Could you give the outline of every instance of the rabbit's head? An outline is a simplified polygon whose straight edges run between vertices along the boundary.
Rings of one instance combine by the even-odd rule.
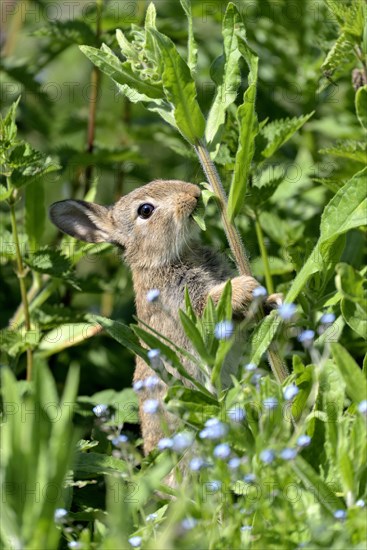
[[[194,230],[194,225],[190,217],[197,204],[201,191],[196,185],[176,180],[156,180],[122,197],[115,205],[108,207],[77,200],[66,200],[54,203],[50,208],[50,220],[64,232],[78,239],[89,242],[110,242],[124,249],[126,260],[133,269],[158,267],[171,264],[177,260],[188,245]]]

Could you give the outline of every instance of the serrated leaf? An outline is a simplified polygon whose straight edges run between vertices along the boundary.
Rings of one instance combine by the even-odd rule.
[[[55,277],[61,277],[66,275],[71,271],[72,267],[71,261],[58,250],[54,249],[44,248],[31,253],[25,260],[28,266],[35,271],[51,275]]]
[[[15,142],[17,134],[16,117],[16,112],[20,99],[20,95],[17,100],[12,104],[9,110],[4,118],[0,115],[0,147],[5,149],[12,145]]]
[[[332,48],[328,53],[321,67],[321,69],[323,72],[331,75],[337,70],[349,63],[353,58],[354,38],[346,32],[342,32]]]
[[[33,34],[36,36],[47,36],[52,38],[53,42],[62,42],[68,45],[74,44],[83,45],[81,44],[95,45],[97,40],[95,33],[89,25],[85,21],[76,19],[69,19],[64,21],[60,21],[56,20],[52,21],[48,21],[47,26],[37,29]]]
[[[187,17],[188,25],[188,65],[192,74],[195,74],[197,60],[198,50],[194,35],[193,28],[192,14],[191,7],[191,0],[180,0],[181,5]]]
[[[163,97],[162,89],[160,85],[155,86],[139,78],[132,70],[129,62],[121,62],[108,46],[104,45],[100,50],[96,48],[88,46],[80,46],[81,51],[90,59],[90,61],[100,68],[103,72],[117,83],[125,87],[126,91],[130,91],[129,99],[136,97],[135,101],[149,101],[153,99],[159,99]]]
[[[205,134],[209,150],[217,153],[221,135],[225,121],[225,117],[227,109],[236,99],[238,90],[241,80],[239,61],[241,54],[238,47],[238,39],[236,31],[239,25],[243,26],[241,20],[238,10],[234,4],[229,3],[226,10],[223,20],[222,31],[224,47],[224,53],[221,57],[219,70],[215,78],[217,85],[217,91],[212,105],[208,115]],[[218,65],[218,59],[215,63]]]
[[[344,140],[345,141],[339,140],[334,147],[324,148],[319,151],[321,154],[325,154],[348,159],[365,164],[367,164],[367,147],[366,142],[362,141]]]
[[[128,475],[128,470],[125,462],[117,458],[100,453],[90,452],[77,452],[74,466],[75,476],[80,479],[85,479],[92,478],[99,476],[119,474],[119,476],[126,474],[126,478]]]
[[[337,343],[331,343],[331,349],[334,360],[346,385],[346,391],[348,395],[355,403],[359,403],[367,398],[367,384],[366,379],[360,368],[346,349]]]
[[[174,106],[174,116],[177,127],[184,137],[192,144],[194,144],[203,137],[205,126],[205,121],[197,100],[197,93],[195,84],[191,76],[190,69],[179,54],[174,43],[166,36],[152,28],[149,31],[157,41],[163,61],[164,68],[162,76],[163,85],[167,99]]]
[[[360,123],[365,130],[367,130],[367,85],[366,85],[359,88],[356,93],[355,102],[356,112]]]
[[[289,118],[276,120],[267,124],[262,129],[260,133],[264,136],[268,143],[266,147],[261,153],[263,157],[268,158],[270,157],[283,145],[314,115],[314,111],[306,115],[299,117]]]

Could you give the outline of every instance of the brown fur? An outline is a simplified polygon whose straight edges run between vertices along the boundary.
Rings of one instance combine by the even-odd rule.
[[[179,308],[184,309],[184,291],[187,286],[192,303],[198,314],[202,312],[209,295],[217,304],[225,283],[233,274],[225,259],[217,252],[202,246],[196,238],[196,227],[190,215],[196,206],[201,191],[196,185],[176,180],[156,180],[124,196],[114,206],[106,207],[81,201],[61,201],[51,206],[50,213],[51,220],[63,231],[77,238],[91,242],[111,242],[124,249],[124,257],[132,272],[138,318],[180,346],[193,353],[193,349],[182,328],[179,319]],[[253,277],[241,276],[232,278],[232,304],[234,314],[243,316],[252,298],[252,291],[259,284]],[[159,415],[145,414],[141,405],[148,395],[144,392],[139,395],[141,424],[145,453],[149,453],[163,435]],[[138,356],[133,380],[143,380],[154,374],[152,369]],[[156,208],[148,220],[140,219],[137,212],[140,204],[150,203]],[[146,296],[149,289],[158,289],[161,295],[156,303],[148,303]],[[163,401],[166,389],[162,383],[149,397]],[[197,379],[201,376],[194,365],[184,358],[184,364],[187,371]],[[166,412],[165,417],[170,433],[177,428],[177,419]],[[164,365],[173,375],[178,376],[169,365]]]

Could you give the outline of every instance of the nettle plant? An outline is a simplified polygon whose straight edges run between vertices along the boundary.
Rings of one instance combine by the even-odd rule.
[[[5,491],[0,534],[4,547],[56,548],[59,543],[70,548],[201,548],[296,548],[301,547],[362,548],[365,543],[365,508],[367,471],[366,417],[366,358],[361,369],[351,352],[362,350],[366,336],[364,269],[357,269],[342,257],[350,230],[361,232],[366,224],[366,151],[361,139],[357,144],[338,144],[323,153],[353,160],[351,173],[317,180],[334,194],[322,211],[318,238],[309,254],[299,257],[299,243],[284,254],[288,240],[282,232],[302,232],[304,226],[282,224],[281,209],[272,217],[268,212],[285,177],[268,167],[279,150],[314,114],[279,120],[258,120],[256,105],[259,58],[249,45],[238,8],[229,2],[222,21],[223,54],[213,62],[211,76],[216,89],[210,111],[204,116],[197,98],[198,50],[194,37],[190,1],[180,0],[188,19],[188,49],[186,62],[171,39],[157,29],[154,3],[147,8],[144,28],[134,24],[128,34],[117,30],[118,55],[108,47],[81,46],[88,58],[115,82],[122,95],[158,115],[184,138],[179,147],[185,155],[199,159],[207,180],[202,186],[205,211],[218,207],[234,260],[241,274],[250,274],[250,265],[234,222],[243,228],[244,211],[254,224],[261,257],[261,272],[254,261],[255,274],[263,276],[266,287],[259,290],[247,320],[234,332],[231,317],[231,287],[229,283],[217,308],[210,301],[200,319],[193,310],[187,293],[185,311],[180,312],[181,323],[197,354],[192,359],[203,373],[203,384],[188,375],[179,357],[189,354],[140,322],[131,325],[90,313],[81,318],[74,343],[85,339],[86,328],[97,333],[102,328],[126,348],[147,360],[158,375],[144,384],[153,388],[160,378],[168,385],[166,408],[183,419],[183,431],[160,440],[157,450],[143,460],[125,423],[137,423],[135,391],[106,390],[89,397],[77,396],[78,371],[72,367],[61,398],[44,361],[67,344],[50,338],[65,319],[54,320],[50,333],[47,326],[32,339],[39,309],[55,291],[59,280],[78,288],[73,268],[84,254],[100,251],[95,245],[63,247],[63,252],[46,247],[38,250],[37,178],[58,165],[16,139],[16,103],[1,122],[2,198],[9,205],[14,248],[5,259],[16,263],[22,303],[13,317],[13,324],[24,331],[2,331],[2,341],[8,365],[2,372],[3,423],[1,481]],[[328,1],[341,26],[341,36],[324,61],[325,77],[330,78],[342,51],[356,54],[365,72],[363,37],[364,3],[355,1],[343,7]],[[274,291],[273,274],[290,272],[297,274],[283,283],[284,305],[264,318],[260,303],[264,293]],[[235,343],[243,343],[243,353],[238,362],[238,375],[229,389],[223,390],[220,383],[221,365]],[[15,204],[26,184],[26,228],[28,247],[21,247]],[[82,417],[95,417],[91,440],[76,440],[72,411]],[[366,83],[355,91],[355,108],[361,134],[367,130]],[[186,464],[184,473],[177,470],[177,489],[166,488],[162,480],[181,460]],[[162,356],[195,388],[185,387],[162,368]],[[268,255],[264,227],[282,250],[275,262]],[[27,383],[15,379],[20,354],[27,353]],[[36,506],[24,493],[31,486],[40,488]],[[54,403],[60,416],[56,424],[47,405]],[[24,409],[39,410],[40,417],[22,417]],[[247,81],[243,97],[238,99],[245,72]],[[92,186],[85,199],[93,200],[96,186]],[[204,232],[207,218],[196,216]],[[28,272],[33,276],[32,287],[26,288]],[[44,489],[56,486],[55,499]],[[91,490],[85,497],[78,496],[84,486]],[[98,493],[105,477],[106,494]],[[161,414],[152,402],[150,414]],[[273,372],[266,367],[266,352]],[[226,175],[225,186],[219,174]]]

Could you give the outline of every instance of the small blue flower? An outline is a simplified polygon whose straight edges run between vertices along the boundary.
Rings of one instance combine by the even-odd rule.
[[[146,297],[147,301],[151,303],[155,302],[159,299],[160,293],[161,292],[157,289],[152,289],[148,291]]]
[[[230,321],[223,321],[217,324],[216,324],[214,332],[215,338],[219,340],[226,340],[230,339],[233,334],[234,330],[234,326],[232,322]]]
[[[256,480],[256,475],[253,473],[248,473],[250,474],[246,474],[243,479],[246,483],[254,483]]]
[[[192,458],[189,464],[189,467],[191,471],[198,471],[204,467],[205,466],[205,462],[202,458],[198,457],[193,457],[195,458]]]
[[[68,548],[70,548],[72,550],[77,550],[81,548],[81,543],[77,541],[69,541],[68,544]]]
[[[212,440],[219,439],[223,437],[227,434],[228,430],[228,426],[217,419],[210,419],[205,423],[205,427],[199,434],[200,439],[207,439]]]
[[[226,443],[221,443],[214,448],[214,456],[223,460],[227,459],[230,456],[231,452],[230,446]]]
[[[300,333],[298,337],[298,341],[302,343],[305,347],[309,347],[312,343],[315,335],[315,332],[312,330],[308,329]]]
[[[287,401],[291,401],[299,392],[299,391],[298,387],[294,384],[290,384],[292,385],[287,386],[283,389],[283,393],[284,397]]]
[[[288,321],[292,318],[296,311],[296,308],[295,304],[291,303],[285,303],[278,307],[277,309],[280,316],[283,320]]]
[[[191,517],[190,517],[183,519],[181,523],[182,528],[186,530],[190,530],[194,528],[197,524],[197,520]]]
[[[213,480],[211,481],[206,483],[206,484],[212,493],[217,492],[221,489],[222,485],[222,482],[218,480]]]
[[[359,507],[364,508],[365,506],[365,501],[362,499],[360,499],[356,501],[355,505]]]
[[[320,323],[325,325],[333,323],[335,320],[335,315],[332,313],[324,313],[320,319]]]
[[[302,435],[298,437],[297,441],[297,445],[300,447],[307,447],[311,442],[311,437],[307,435]]]
[[[159,408],[159,401],[155,399],[147,399],[143,404],[143,409],[145,413],[150,414],[155,414],[158,412]]]
[[[54,514],[54,521],[57,523],[62,523],[66,518],[68,514],[67,510],[63,508],[56,508]]]
[[[262,451],[259,456],[261,461],[266,464],[268,464],[272,463],[275,457],[275,455],[273,451],[269,449],[265,449],[267,450]]]
[[[119,435],[119,436],[111,440],[114,446],[119,446],[127,442],[128,442],[128,438],[126,435],[122,434]]]
[[[146,518],[147,523],[148,522],[153,521],[156,519],[157,519],[158,515],[157,513],[153,513],[149,514]]]
[[[148,357],[151,362],[155,361],[158,359],[159,359],[161,353],[159,349],[152,349],[148,351],[147,354]]]
[[[252,294],[254,299],[259,298],[263,298],[267,296],[267,292],[266,288],[262,286],[259,286],[253,290]]]
[[[138,547],[140,546],[142,541],[142,537],[138,536],[134,536],[130,538],[129,537],[128,541],[132,547]]]
[[[258,385],[261,378],[262,378],[262,374],[260,373],[256,373],[252,376],[251,380],[251,384],[255,386],[257,386]]]
[[[250,531],[252,530],[252,526],[248,525],[243,525],[240,530],[243,532],[246,531]]]
[[[248,363],[250,364],[245,365],[245,369],[247,372],[251,372],[257,369],[257,365],[253,363]]]
[[[172,449],[176,452],[182,452],[192,445],[194,438],[193,434],[189,432],[182,432],[173,436],[172,440],[173,444],[172,445]]]
[[[228,466],[229,468],[234,470],[238,468],[241,464],[241,462],[240,458],[236,457],[232,457],[228,462]]]
[[[297,455],[297,450],[292,448],[284,448],[280,453],[280,457],[284,460],[293,460]]]
[[[239,423],[243,421],[245,419],[246,415],[246,411],[241,407],[237,407],[237,406],[228,410],[228,416],[232,422]]]
[[[362,400],[358,405],[358,411],[362,414],[366,415],[367,413],[367,400]]]
[[[108,411],[108,406],[103,404],[99,404],[95,406],[94,406],[92,410],[97,417],[101,417],[105,416]]]
[[[267,398],[263,401],[263,405],[264,409],[268,410],[272,410],[275,409],[278,405],[278,399],[275,397],[268,397],[270,398]]]
[[[138,393],[139,392],[143,390],[145,386],[145,382],[142,380],[138,380],[133,383],[133,390]]]
[[[346,511],[341,509],[334,511],[334,518],[340,520],[344,520],[346,517]]]
[[[160,383],[160,379],[156,376],[150,376],[145,379],[145,388],[149,390],[155,389]]]
[[[157,446],[159,450],[163,450],[172,448],[173,444],[173,440],[169,438],[166,437],[159,440]]]

